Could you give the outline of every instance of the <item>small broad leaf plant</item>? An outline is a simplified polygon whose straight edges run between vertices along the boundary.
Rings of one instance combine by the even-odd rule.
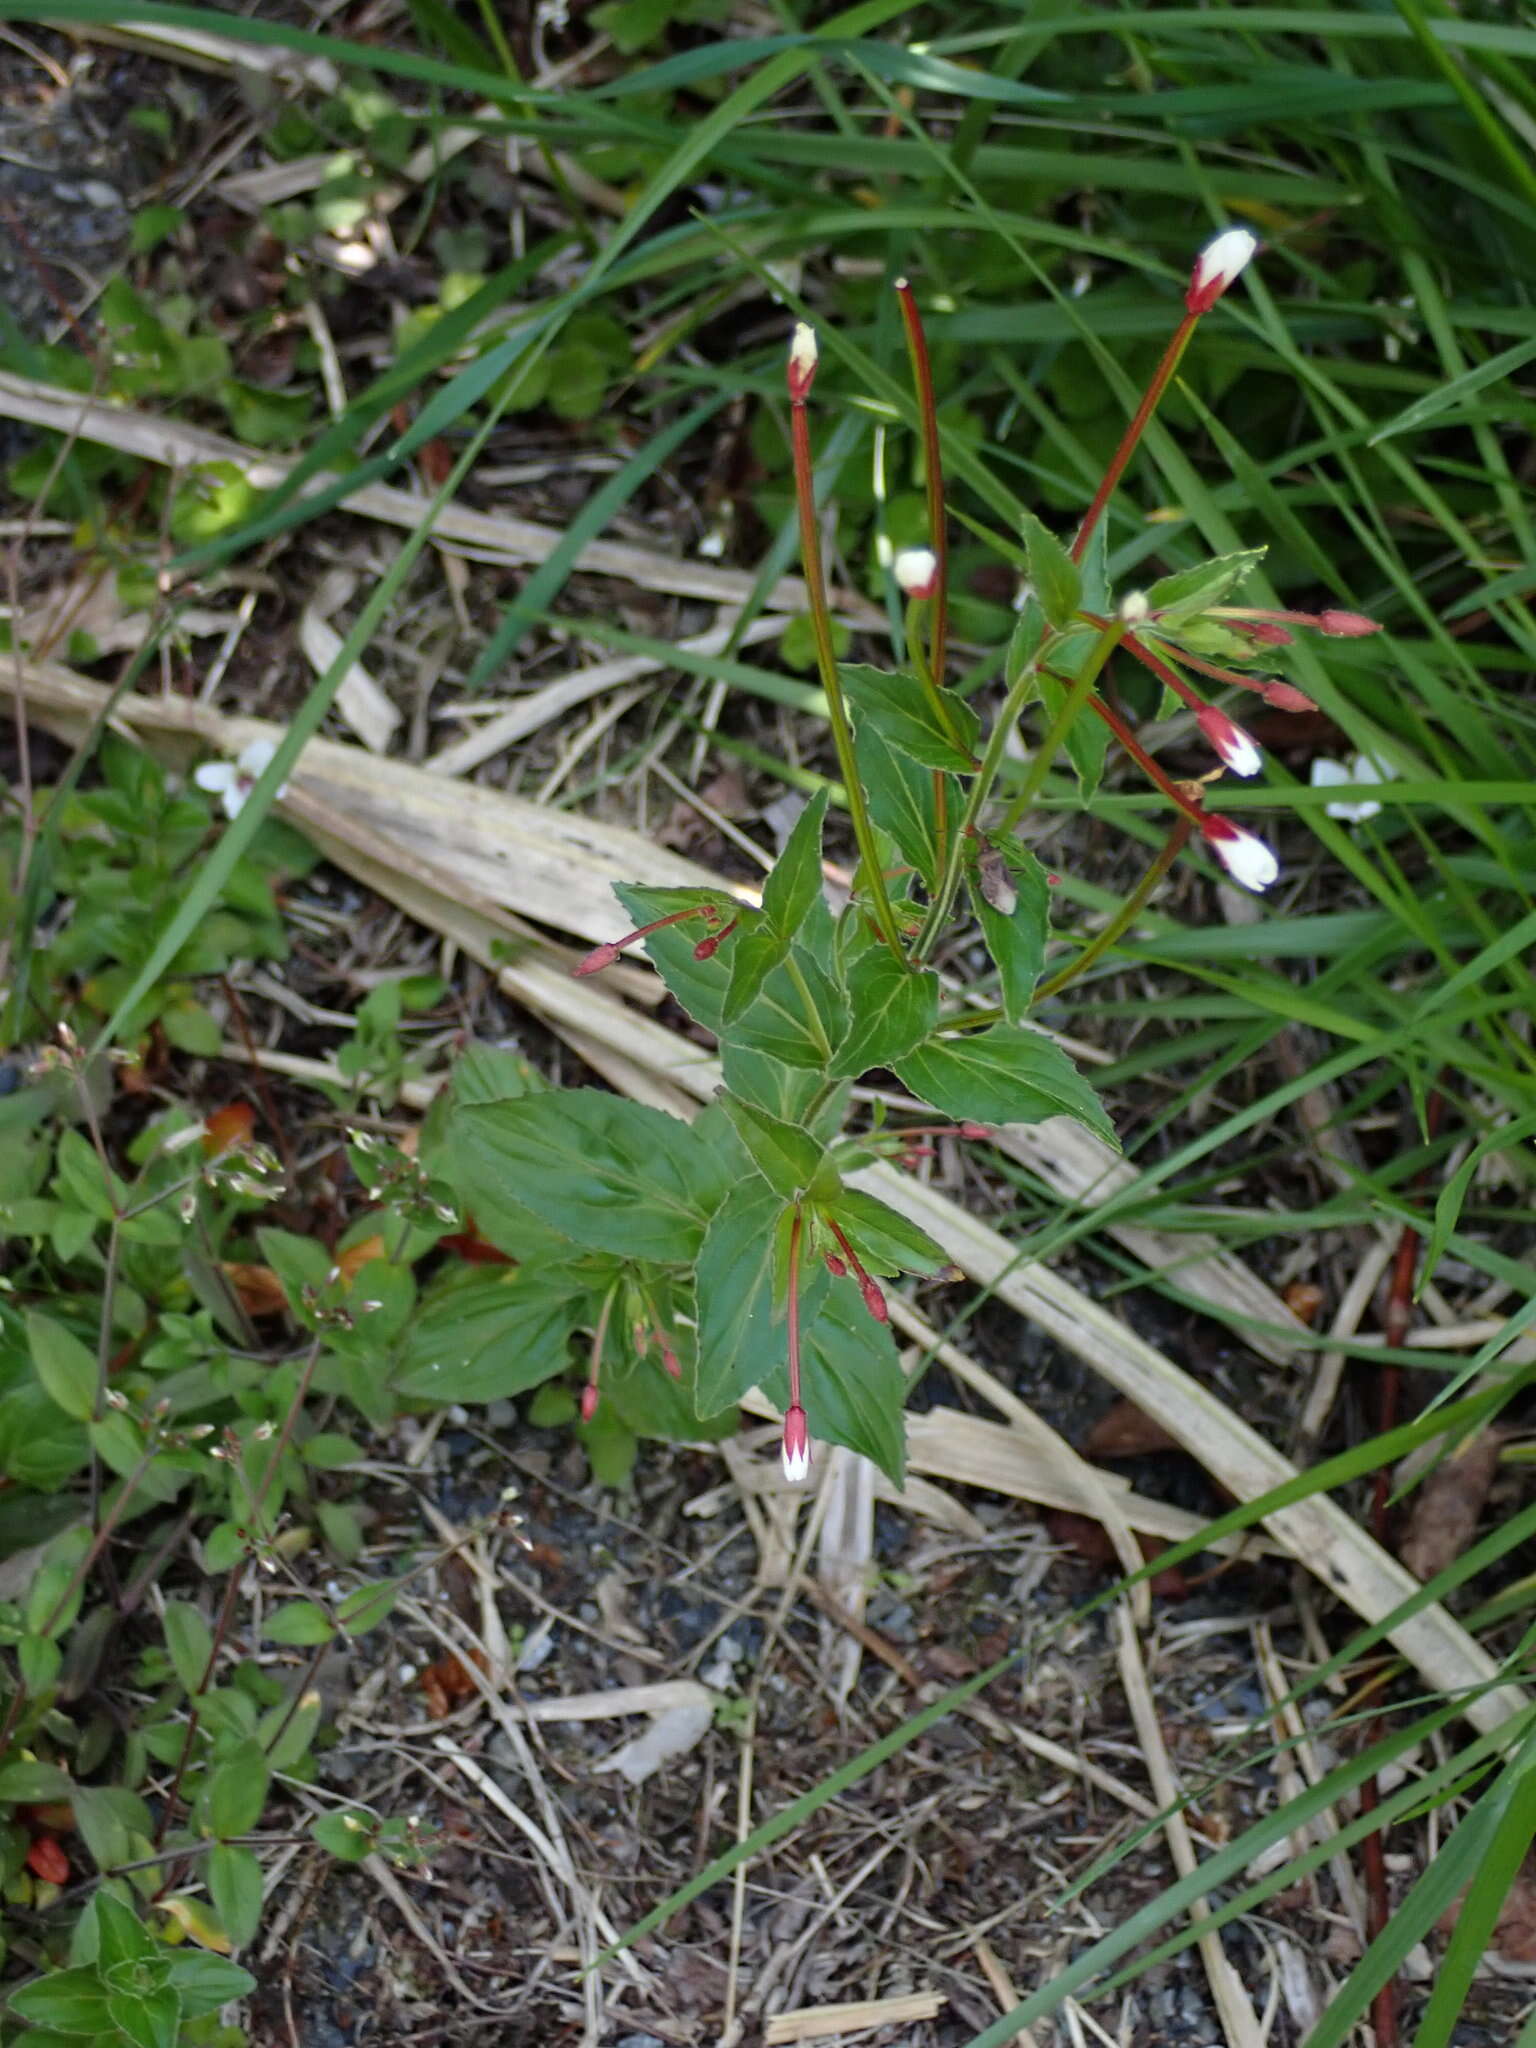
[[[755,1385],[783,1411],[782,1466],[791,1483],[808,1476],[813,1436],[859,1450],[900,1481],[903,1389],[882,1281],[939,1272],[945,1256],[919,1229],[850,1177],[882,1155],[907,1155],[936,1130],[985,1139],[990,1125],[1068,1115],[1113,1142],[1102,1103],[1056,1042],[1027,1023],[1031,1008],[1100,955],[1129,925],[1194,832],[1240,884],[1263,891],[1279,873],[1271,847],[1206,803],[1208,781],[1261,769],[1256,742],[1191,679],[1254,692],[1281,710],[1312,708],[1299,689],[1253,670],[1301,624],[1337,636],[1370,633],[1375,623],[1351,612],[1261,611],[1228,601],[1263,550],[1220,557],[1112,601],[1106,582],[1102,514],[1196,327],[1254,255],[1253,236],[1230,229],[1198,256],[1177,327],[1070,545],[1029,517],[1020,556],[1029,586],[1005,660],[1006,694],[989,731],[947,682],[945,517],[935,401],[924,333],[909,286],[897,284],[924,435],[931,547],[905,550],[892,565],[906,604],[909,668],[896,674],[837,661],[814,501],[808,404],[818,363],[814,331],[796,327],[786,369],[804,569],[832,738],[859,859],[846,900],[834,911],[822,879],[825,790],[806,806],[754,905],[724,890],[619,886],[635,928],[593,950],[574,971],[595,975],[641,945],[674,997],[718,1043],[722,1088],[693,1124],[595,1090],[551,1093],[480,1058],[458,1091],[442,1157],[483,1233],[519,1263],[500,1296],[545,1364],[580,1331],[588,1367],[579,1413],[590,1430],[612,1406],[623,1427],[686,1436],[732,1427],[736,1403]],[[1016,831],[1063,745],[1090,795],[1113,737],[1173,806],[1172,830],[1147,875],[1103,933],[1043,983],[1050,878]],[[1199,782],[1170,778],[1097,685],[1115,651],[1139,663],[1193,714],[1217,761]],[[972,914],[997,970],[998,1005],[985,1010],[947,998],[932,961],[947,931]],[[854,1084],[876,1068],[894,1075],[926,1121],[844,1132]],[[1000,786],[1010,737],[1033,699],[1041,701],[1044,735],[1004,800]]]

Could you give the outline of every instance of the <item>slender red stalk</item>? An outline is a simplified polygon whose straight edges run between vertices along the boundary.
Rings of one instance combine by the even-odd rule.
[[[1170,777],[1140,743],[1127,723],[1099,697],[1093,696],[1087,701],[1156,787],[1190,818],[1203,825],[1206,817],[1203,806],[1193,800],[1182,787]]]
[[[791,1409],[802,1408],[800,1380],[799,1271],[801,1241],[803,1226],[803,1211],[797,1203],[791,1220],[788,1263],[789,1294],[788,1299],[788,1333],[787,1358]]]
[[[896,284],[915,388],[923,437],[930,546],[938,565],[930,617],[930,670],[935,684],[943,684],[947,646],[947,543],[945,497],[937,411],[930,359],[920,313],[907,278],[900,278]]]
[[[1187,311],[1170,341],[1097,489],[1070,549],[1073,562],[1081,561],[1089,540],[1184,352],[1199,316]]]

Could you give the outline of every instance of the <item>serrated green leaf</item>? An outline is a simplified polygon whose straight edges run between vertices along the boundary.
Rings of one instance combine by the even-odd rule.
[[[901,856],[931,889],[937,881],[938,863],[934,774],[892,744],[877,724],[864,720],[855,721],[855,758],[872,820],[893,841]],[[959,816],[959,786],[953,777],[944,777],[948,814],[952,820]]]
[[[878,1198],[862,1189],[846,1188],[833,1204],[825,1205],[867,1268],[885,1277],[901,1272],[928,1277],[944,1269],[949,1263],[946,1255],[921,1229]]]
[[[200,1952],[184,1951],[173,1956],[170,1963],[170,1982],[181,2000],[185,2018],[197,2018],[255,1990],[255,1981],[248,1971],[218,1956]]]
[[[914,1095],[953,1118],[994,1124],[1039,1122],[1060,1114],[1071,1116],[1118,1148],[1118,1141],[1100,1099],[1060,1047],[1046,1036],[1004,1023],[976,1033],[930,1041],[894,1065],[897,1074]]]
[[[769,927],[786,940],[795,937],[823,889],[821,854],[823,826],[829,797],[825,787],[818,789],[799,816],[773,868],[763,884],[762,912]]]
[[[456,1109],[450,1120],[450,1140],[461,1154],[459,1182],[468,1207],[478,1210],[477,1189],[486,1186],[512,1192],[544,1220],[579,1244],[625,1257],[685,1263],[697,1256],[705,1220],[719,1193],[709,1153],[681,1121],[661,1111],[595,1090],[575,1089]]]
[[[149,1992],[112,1992],[108,1998],[108,2013],[118,2041],[132,2048],[175,2048],[181,2017],[181,2000],[169,1984]]]
[[[1108,728],[1085,701],[1080,707],[1065,735],[1064,746],[1079,780],[1084,803],[1091,802],[1100,785],[1109,739]],[[1073,676],[1097,644],[1098,635],[1091,630],[1064,634],[1050,651],[1050,670],[1040,671],[1039,688],[1047,724],[1053,723],[1063,708]]]
[[[872,1460],[898,1488],[903,1483],[905,1443],[903,1404],[907,1386],[888,1325],[877,1323],[866,1311],[857,1292],[845,1283],[832,1286],[816,1317],[807,1325],[802,1348],[802,1394],[812,1436],[843,1445]],[[782,1362],[765,1390],[782,1405],[788,1398],[787,1372]]]
[[[980,722],[965,700],[947,692],[943,705],[950,718],[947,725],[933,694],[913,675],[852,664],[839,669],[845,692],[861,725],[877,727],[889,744],[924,767],[972,773],[979,766],[975,751]]]
[[[37,1310],[27,1314],[27,1331],[31,1360],[38,1379],[47,1395],[62,1412],[76,1421],[88,1422],[94,1412],[98,1388],[98,1363],[80,1340],[57,1321]]]
[[[829,1171],[824,1148],[806,1131],[726,1093],[717,1099],[760,1174],[779,1197],[792,1198],[824,1180]]]
[[[1058,628],[1064,627],[1076,612],[1081,602],[1081,576],[1067,549],[1032,513],[1024,511],[1022,521],[1031,584],[1049,623]]]
[[[734,1404],[782,1361],[786,1332],[783,1305],[775,1302],[775,1230],[787,1204],[764,1180],[752,1179],[731,1190],[709,1222],[697,1263],[696,1280],[699,1308],[697,1395],[700,1414],[713,1414]]]
[[[989,899],[982,875],[972,877],[971,898],[990,954],[999,972],[1001,1004],[1009,1022],[1018,1022],[1029,1009],[1042,967],[1049,928],[1049,891],[1044,868],[1032,852],[1017,840],[988,838],[980,859],[995,864],[993,871],[1002,875],[1018,900],[1010,913]]]
[[[884,944],[860,953],[848,971],[849,1006],[852,1019],[847,1037],[837,1050],[831,1072],[853,1079],[873,1068],[889,1065],[930,1035],[938,1016],[939,981],[933,971],[914,972],[897,959]]]
[[[38,2026],[69,2036],[104,2036],[111,2039],[112,2024],[108,2009],[108,1995],[94,1967],[83,1967],[54,1972],[9,1994],[9,2008],[15,2015]]]
[[[1260,547],[1216,557],[1158,580],[1144,595],[1159,627],[1179,628],[1214,605],[1220,604],[1264,559],[1268,548]]]
[[[755,919],[748,923],[744,917],[737,931],[725,940],[722,950],[728,963],[728,978],[721,1014],[721,1028],[726,1029],[744,1014],[761,993],[768,976],[789,956],[791,936]]]
[[[549,1267],[540,1272],[523,1265],[491,1277],[461,1270],[452,1271],[431,1286],[407,1333],[390,1382],[399,1394],[445,1404],[476,1404],[519,1394],[564,1370],[570,1338],[584,1305],[586,1283],[574,1268]]]

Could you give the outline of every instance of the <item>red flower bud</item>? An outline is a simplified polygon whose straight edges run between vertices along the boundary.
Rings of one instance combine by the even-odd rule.
[[[572,971],[573,977],[582,977],[595,974],[612,965],[620,958],[620,948],[611,941],[594,948]]]
[[[846,1263],[835,1253],[829,1252],[824,1255],[827,1269],[835,1277],[844,1277],[848,1270]]]
[[[580,1410],[581,1420],[585,1423],[590,1423],[595,1415],[599,1402],[599,1389],[595,1383],[589,1382],[583,1387],[580,1399]]]
[[[874,1279],[866,1275],[862,1283],[861,1292],[866,1309],[873,1319],[880,1323],[886,1323],[889,1319],[888,1307],[882,1290]]]
[[[793,1483],[802,1483],[808,1475],[810,1467],[810,1446],[807,1415],[803,1407],[797,1403],[790,1406],[785,1415],[781,1451],[783,1467],[786,1479]]]
[[[1318,625],[1323,634],[1338,637],[1363,637],[1382,630],[1381,624],[1359,613],[1347,610],[1325,609],[1316,616]]]

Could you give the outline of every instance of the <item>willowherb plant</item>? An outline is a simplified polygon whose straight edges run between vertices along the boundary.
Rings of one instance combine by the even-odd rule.
[[[723,1087],[694,1125],[593,1090],[549,1095],[475,1084],[455,1102],[443,1161],[483,1231],[520,1262],[520,1286],[541,1338],[590,1333],[582,1419],[592,1425],[608,1393],[631,1427],[697,1434],[757,1385],[783,1409],[783,1469],[792,1482],[809,1473],[812,1434],[862,1451],[900,1478],[902,1385],[881,1281],[939,1272],[945,1256],[919,1229],[849,1178],[880,1155],[901,1155],[937,1129],[984,1139],[990,1125],[1068,1115],[1113,1142],[1100,1099],[1056,1042],[1028,1024],[1031,1010],[1115,942],[1196,831],[1237,882],[1261,891],[1279,874],[1271,847],[1207,803],[1207,786],[1226,770],[1252,777],[1262,766],[1257,742],[1192,679],[1255,692],[1273,708],[1310,709],[1300,690],[1255,668],[1300,625],[1343,636],[1376,630],[1358,613],[1266,611],[1228,602],[1264,551],[1221,556],[1114,599],[1106,582],[1103,512],[1196,327],[1255,254],[1254,238],[1234,228],[1196,259],[1178,324],[1070,545],[1031,516],[1022,537],[1030,587],[1003,663],[1006,694],[989,729],[946,683],[947,555],[937,416],[926,342],[910,287],[897,284],[925,444],[930,544],[897,554],[892,574],[905,599],[909,667],[895,673],[836,660],[813,492],[809,406],[819,360],[815,332],[798,324],[786,364],[803,563],[829,725],[859,858],[847,899],[834,913],[823,888],[824,791],[805,808],[755,903],[721,890],[620,886],[634,929],[593,949],[574,972],[594,975],[641,945],[673,995],[718,1044]],[[1063,968],[1043,982],[1049,877],[1017,831],[1063,745],[1090,794],[1109,738],[1121,744],[1174,809],[1168,840],[1116,918]],[[1216,760],[1205,777],[1174,780],[1097,685],[1117,650],[1147,669],[1194,717]],[[947,1001],[932,960],[966,900],[998,973],[999,1004],[991,1011]],[[845,1132],[853,1085],[875,1068],[893,1072],[920,1112],[951,1120]],[[1004,802],[999,791],[1008,740],[1038,698],[1045,732]]]

